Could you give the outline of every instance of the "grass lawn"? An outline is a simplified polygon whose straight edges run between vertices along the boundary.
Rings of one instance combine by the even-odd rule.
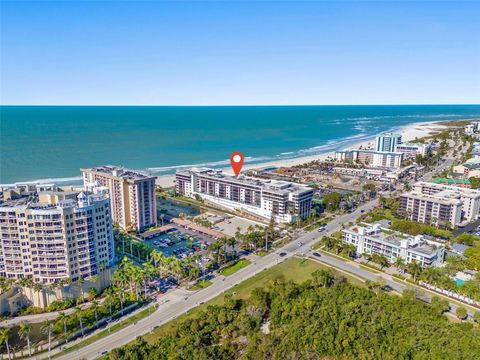
[[[189,290],[193,291],[203,289],[211,285],[213,283],[209,280],[205,280],[198,282],[198,283],[191,287],[190,288]]]
[[[297,283],[303,282],[311,278],[312,272],[319,269],[331,269],[335,276],[344,276],[352,283],[364,286],[362,281],[340,272],[334,270],[315,261],[307,259],[291,258],[281,263],[266,270],[242,282],[225,292],[225,294],[232,294],[234,298],[241,299],[248,299],[252,291],[257,287],[267,288],[276,280],[293,281]],[[195,308],[158,328],[153,332],[145,335],[144,337],[147,342],[153,342],[170,331],[178,327],[183,320],[194,317],[201,311],[206,309],[210,305],[222,305],[224,301],[224,295],[219,295],[211,300]]]
[[[134,315],[110,327],[110,334],[122,329],[128,326],[134,322],[144,318],[150,315],[154,310],[153,308],[147,308]],[[95,335],[90,337],[79,343],[52,357],[57,357],[71,352],[77,349],[88,345],[108,335],[109,331],[108,329],[104,329]]]
[[[225,268],[220,271],[220,274],[224,276],[228,276],[234,273],[247,266],[251,263],[251,261],[247,259],[241,259],[231,266]]]

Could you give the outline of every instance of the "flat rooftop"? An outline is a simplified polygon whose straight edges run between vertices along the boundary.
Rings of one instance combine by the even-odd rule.
[[[110,165],[104,165],[90,168],[84,168],[80,171],[85,171],[101,173],[109,175],[127,180],[141,180],[145,179],[156,178],[155,176],[151,176],[146,174],[139,171],[129,169],[118,166]]]
[[[301,184],[294,183],[286,181],[269,179],[260,179],[241,175],[237,177],[223,173],[221,170],[206,168],[190,168],[192,169],[181,170],[177,170],[177,174],[186,176],[190,176],[191,172],[200,176],[214,180],[223,180],[243,186],[252,186],[277,192],[290,193],[295,192],[300,193],[312,190],[308,186]]]
[[[417,190],[404,193],[400,196],[410,197],[411,198],[416,198],[420,200],[431,200],[431,201],[445,204],[450,205],[455,205],[460,206],[462,203],[460,194],[449,190],[444,190],[434,194],[425,194]]]
[[[0,208],[11,208],[50,209],[56,208],[61,205],[64,206],[71,203],[76,206],[77,204],[77,195],[82,192],[87,195],[102,198],[109,195],[97,194],[88,191],[73,191],[69,190],[65,191],[57,190],[30,192],[19,198],[6,201],[0,202]],[[60,198],[58,203],[53,203],[41,195],[53,196],[57,196]]]
[[[378,240],[384,243],[389,244],[393,246],[400,247],[402,240],[408,240],[408,249],[415,251],[422,254],[429,255],[433,255],[436,253],[435,248],[431,245],[425,242],[427,237],[423,236],[421,241],[415,239],[414,235],[405,234],[395,231],[384,228],[381,223],[377,223],[373,224],[361,224],[355,225],[347,229],[347,230],[351,232],[358,233],[358,229],[361,228],[367,229],[368,233],[364,234],[370,238]],[[374,225],[380,226],[374,229]]]

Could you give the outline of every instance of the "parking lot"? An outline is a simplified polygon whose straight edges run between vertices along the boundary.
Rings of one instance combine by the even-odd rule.
[[[221,232],[230,237],[234,237],[236,232],[239,227],[242,234],[243,233],[247,232],[248,227],[258,225],[265,228],[265,225],[254,221],[239,217],[235,216],[231,216],[225,219],[218,222],[214,225],[213,229]]]
[[[166,256],[185,257],[196,252],[200,253],[204,253],[207,246],[212,240],[204,236],[187,231],[183,229],[176,229],[165,234],[158,235],[144,241]]]

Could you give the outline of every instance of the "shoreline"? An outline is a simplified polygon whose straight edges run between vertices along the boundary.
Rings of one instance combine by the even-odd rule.
[[[349,141],[346,140],[344,145],[340,146],[336,149],[329,149],[313,155],[307,155],[289,158],[270,159],[262,162],[251,164],[244,164],[243,170],[248,170],[269,167],[289,167],[319,160],[322,161],[330,157],[334,157],[335,151],[349,148],[353,149],[361,147],[365,148],[374,141],[376,134],[367,135],[360,140],[354,138]],[[416,138],[421,138],[430,135],[435,132],[443,130],[450,125],[444,125],[441,123],[450,122],[453,120],[437,120],[435,121],[428,121],[416,122],[392,128],[385,132],[395,132],[401,134],[404,142],[412,141]],[[83,187],[81,176],[73,177],[61,178],[50,178],[25,181],[20,181],[9,184],[0,184],[0,187],[10,187],[19,184],[54,184],[61,187]],[[157,175],[156,184],[163,187],[172,187],[174,184],[175,174]],[[222,170],[227,174],[234,175],[231,167],[227,165],[228,161],[225,161],[225,166],[215,167]],[[459,119],[454,122],[467,121],[474,121],[470,119]],[[181,165],[177,166],[171,166],[172,170],[186,166]],[[133,169],[135,170],[148,173],[147,169]],[[200,167],[201,165],[192,164],[191,168],[196,166]]]
[[[402,141],[407,142],[413,141],[416,138],[420,138],[428,136],[435,132],[444,130],[449,125],[443,125],[441,121],[431,121],[427,122],[418,122],[391,129],[389,132],[394,132],[402,134]],[[335,156],[335,151],[326,151],[328,152],[318,154],[288,159],[282,159],[270,161],[249,165],[245,165],[242,170],[248,170],[267,167],[289,167],[319,160],[322,161]],[[170,187],[174,186],[175,175],[173,174],[157,176],[156,184],[163,187]],[[372,144],[375,139],[376,135],[372,135],[369,139],[355,143],[340,149],[342,150],[347,148],[352,149],[356,149],[360,147],[365,148]],[[227,174],[234,175],[230,166],[219,168]]]

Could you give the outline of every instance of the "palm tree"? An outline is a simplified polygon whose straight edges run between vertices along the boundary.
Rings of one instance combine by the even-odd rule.
[[[43,288],[42,284],[38,283],[34,283],[33,288],[34,292],[37,292],[38,294],[38,306],[41,307],[40,304],[40,293],[43,289]]]
[[[161,213],[159,217],[161,221],[162,225],[163,228],[164,225],[164,220],[165,214]]]
[[[10,329],[6,328],[1,328],[0,331],[0,343],[5,343],[7,351],[8,357],[9,360],[11,357],[10,352],[9,339],[9,335]]]
[[[50,292],[54,294],[56,300],[58,300],[58,298],[57,294],[55,290],[58,288],[58,284],[55,282],[49,284],[49,288]]]
[[[242,228],[238,227],[237,226],[235,234],[235,238],[238,240],[241,240],[242,238],[241,229]]]
[[[94,313],[95,315],[96,327],[98,323],[98,302],[97,300],[93,300],[90,308]]]
[[[111,318],[112,314],[113,294],[113,291],[111,287],[107,289],[106,289],[104,293],[105,297],[105,303],[108,304],[109,308],[109,315]]]
[[[157,264],[159,264],[159,268],[158,266],[159,272],[159,276],[161,277],[163,276],[163,272],[165,269],[165,262],[167,258],[163,253],[159,252],[158,251],[157,260]]]
[[[402,269],[402,271],[405,267],[405,262],[402,257],[397,257],[395,260],[394,264],[398,269]]]
[[[152,259],[154,263],[154,266],[157,270],[158,266],[158,262],[159,263],[161,259],[160,257],[161,253],[156,250],[153,250],[151,254],[151,259]]]
[[[235,238],[234,237],[230,237],[227,242],[227,245],[231,247],[232,253],[234,253],[236,244],[237,242]]]
[[[31,280],[30,278],[23,277],[25,278],[20,278],[18,281],[18,285],[19,285],[23,288],[29,287],[29,282],[30,284]],[[3,288],[2,291],[0,292],[3,292]],[[2,281],[4,281],[3,279]],[[1,285],[0,287],[1,289]]]
[[[67,316],[65,312],[60,312],[58,317],[57,319],[63,323],[63,329],[64,335],[66,338],[67,334],[67,324],[66,324],[68,316]]]
[[[121,306],[121,314],[123,317],[124,305],[125,298],[125,293],[124,291],[120,289],[119,294],[118,294]]]
[[[29,355],[31,358],[31,346],[30,341],[31,325],[26,322],[21,322],[19,328],[18,333],[21,339],[27,341],[28,351],[29,351]]]
[[[413,276],[413,280],[416,281],[417,276],[421,273],[421,268],[417,261],[415,260],[414,260],[406,266],[409,273]]]
[[[52,330],[54,323],[54,321],[52,320],[45,320],[42,324],[41,329],[42,333],[47,334],[48,336],[48,347],[49,357],[50,359],[51,345],[51,338]]]
[[[345,244],[342,249],[342,254],[343,254],[349,257],[353,257],[357,249],[355,245],[351,244]]]
[[[433,283],[436,278],[437,278],[438,274],[438,270],[432,267],[429,267],[425,269],[424,270],[421,275],[421,278],[425,280],[425,281],[429,283]]]
[[[5,278],[7,277],[0,276],[0,293],[3,293],[9,290],[10,288],[11,283],[11,279]]]
[[[78,306],[76,306],[75,309],[75,315],[77,318],[79,322],[79,325],[81,330],[82,336],[84,336],[84,332],[82,318],[82,309]]]
[[[214,243],[210,243],[207,250],[214,255],[216,261],[219,265],[221,264],[220,259],[220,250],[222,246],[220,242],[221,241],[218,241]]]
[[[81,276],[77,281],[77,285],[79,286],[81,295],[81,300],[83,303],[84,299],[84,291],[83,286],[85,282],[85,281]]]
[[[194,265],[193,266],[189,268],[189,281],[190,283],[190,278],[192,278],[196,279],[200,275],[200,271],[198,267]]]
[[[94,300],[97,294],[97,290],[93,287],[90,287],[87,293],[87,295],[90,300]]]
[[[180,284],[181,274],[182,270],[182,266],[180,260],[174,258],[171,264],[171,268],[172,272],[176,275],[177,283],[178,284]]]
[[[323,236],[321,240],[321,243],[325,248],[328,251],[334,248],[336,243],[335,239],[329,236]]]
[[[223,250],[224,259],[224,263],[228,262],[227,261],[226,255],[227,253],[226,249],[228,242],[228,237],[224,236],[217,241],[219,242],[221,247]]]

